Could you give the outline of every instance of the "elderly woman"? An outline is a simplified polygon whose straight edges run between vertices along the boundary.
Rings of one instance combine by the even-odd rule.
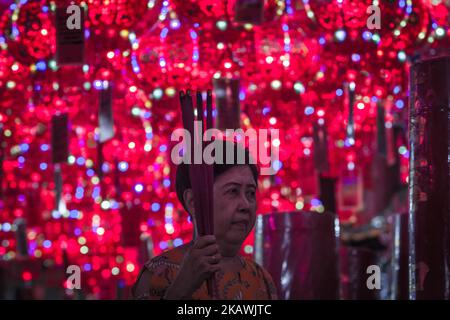
[[[133,288],[134,299],[212,299],[208,294],[206,280],[210,277],[215,277],[215,297],[219,299],[234,300],[259,300],[276,299],[276,290],[272,279],[268,272],[251,260],[240,256],[239,251],[244,241],[253,228],[255,223],[257,202],[256,197],[258,170],[256,166],[247,161],[242,164],[214,164],[214,235],[196,237],[196,226],[194,222],[194,238],[191,242],[168,251],[148,261],[142,270]],[[177,168],[176,187],[178,197],[183,206],[195,221],[194,199],[190,181],[188,165],[182,164]],[[246,158],[249,159],[248,151],[245,150]]]

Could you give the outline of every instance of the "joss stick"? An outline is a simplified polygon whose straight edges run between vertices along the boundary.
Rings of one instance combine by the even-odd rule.
[[[205,163],[204,165],[206,174],[206,182],[208,193],[208,200],[206,209],[207,209],[209,220],[209,230],[210,234],[214,234],[214,215],[213,202],[214,182],[213,165],[209,165]],[[212,97],[211,90],[207,90],[206,113],[206,130],[212,129],[213,125],[212,120],[213,116],[212,115]],[[213,298],[217,296],[213,290],[216,286],[215,287],[214,275],[207,283],[209,292]]]
[[[192,161],[189,165],[189,172],[194,199],[195,217],[199,235],[205,235],[214,234],[213,221],[213,167],[203,162],[203,158],[200,164],[196,164]],[[194,114],[192,98],[188,90],[185,96],[184,92],[180,92],[180,100],[182,112],[182,116],[184,128],[189,132],[192,140],[190,148],[192,160],[196,144],[200,144],[203,153],[203,140],[200,125],[194,126]],[[198,124],[203,123],[203,103],[201,93],[197,91],[196,100],[197,116]],[[212,128],[212,101],[210,91],[207,101],[207,126]],[[207,279],[207,286],[209,295],[214,298],[214,278]]]
[[[213,170],[213,166],[205,164],[207,176],[206,176],[209,193],[209,199],[207,209],[209,213],[210,226],[210,230],[211,234],[214,234],[214,225],[213,202],[214,179]],[[206,110],[207,114],[206,121],[206,130],[214,128],[213,127],[212,102],[212,95],[211,90],[208,90],[207,93]]]

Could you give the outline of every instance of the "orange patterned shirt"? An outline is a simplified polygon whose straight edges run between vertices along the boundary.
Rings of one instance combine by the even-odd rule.
[[[275,286],[269,273],[252,260],[239,256],[242,266],[239,272],[226,272],[220,271],[215,273],[215,282],[216,286],[215,291],[218,295],[218,299],[225,300],[268,300],[277,299]],[[145,264],[133,288],[133,295],[135,299],[143,299],[158,300],[163,298],[166,290],[171,284],[177,275],[179,270],[188,244],[168,251],[152,259]],[[206,300],[211,299],[208,294],[206,281],[196,290],[192,296],[192,300]]]

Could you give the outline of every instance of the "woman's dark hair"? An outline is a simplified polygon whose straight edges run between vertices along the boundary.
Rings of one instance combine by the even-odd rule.
[[[249,159],[252,159],[248,149],[243,147],[235,142],[223,140],[223,163],[213,163],[214,181],[219,176],[234,167],[237,166],[247,165],[250,169],[255,182],[257,184],[259,175],[258,168],[254,162]],[[177,196],[186,211],[188,211],[184,201],[183,195],[185,190],[191,188],[191,184],[189,172],[189,164],[182,163],[177,166],[176,179],[176,190]],[[234,159],[233,159],[232,163],[227,163],[226,159],[227,151],[229,152],[233,150]],[[244,159],[238,159],[239,154],[244,154]]]

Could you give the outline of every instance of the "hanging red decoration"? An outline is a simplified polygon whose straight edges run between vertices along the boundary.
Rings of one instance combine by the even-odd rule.
[[[118,31],[129,28],[136,24],[147,9],[147,1],[133,0],[117,0],[113,1],[105,0],[87,0],[88,10],[88,27],[113,28],[109,30]]]
[[[7,41],[10,51],[19,62],[26,64],[34,63],[40,60],[51,58],[55,51],[55,29],[53,23],[53,14],[48,8],[43,10],[45,1],[35,1],[22,4],[16,4],[14,10],[10,9],[8,14],[9,20],[5,30],[7,37]]]

